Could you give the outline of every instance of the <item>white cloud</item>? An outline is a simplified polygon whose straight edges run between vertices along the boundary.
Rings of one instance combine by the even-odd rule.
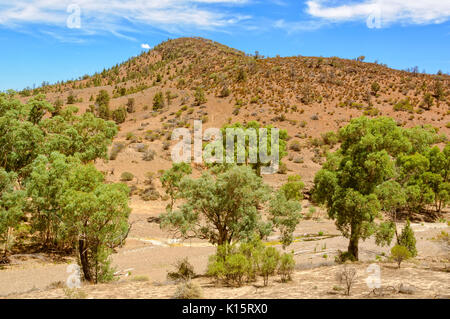
[[[68,17],[75,12],[67,10],[70,4],[78,4],[81,10],[81,27],[79,31],[88,34],[94,34],[100,32],[108,32],[123,36],[124,32],[133,32],[148,26],[171,32],[184,31],[188,28],[197,29],[211,29],[233,25],[249,17],[236,15],[224,10],[219,10],[217,6],[233,6],[246,4],[251,0],[120,0],[14,0],[0,0],[0,26],[12,28],[22,28],[31,24],[55,27],[66,28]]]
[[[144,49],[149,50],[150,49],[150,45],[148,44],[141,44],[141,48]]]
[[[307,8],[306,12],[314,17],[334,22],[365,20],[369,17],[374,15],[379,18],[382,26],[387,26],[394,23],[409,24],[428,24],[441,23],[450,19],[450,0],[367,0],[334,6],[333,2],[322,0],[311,0],[306,2]]]
[[[275,21],[276,22],[272,25],[276,28],[285,30],[288,34],[304,31],[313,31],[318,29],[326,25],[326,22],[312,20],[310,21],[286,21],[282,19],[279,20]]]

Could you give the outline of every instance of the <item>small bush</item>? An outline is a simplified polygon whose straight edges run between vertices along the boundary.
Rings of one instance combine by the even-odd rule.
[[[300,201],[303,199],[303,195],[302,191],[305,185],[304,184],[301,180],[301,176],[299,175],[288,176],[288,182],[283,185],[282,184],[281,190],[284,194],[287,200],[295,200]]]
[[[338,281],[342,284],[345,284],[346,288],[346,293],[349,297],[351,293],[351,289],[356,280],[356,269],[349,267],[346,264],[343,269],[339,272],[338,271],[337,277]]]
[[[412,229],[409,220],[407,220],[406,224],[401,233],[398,240],[398,244],[407,248],[411,255],[411,257],[413,257],[417,256],[416,241],[413,230]]]
[[[280,161],[278,172],[278,174],[287,174],[287,167],[285,163],[281,162]]]
[[[290,149],[297,152],[301,150],[301,145],[299,141],[295,140],[291,143],[290,148]]]
[[[126,109],[128,113],[134,113],[135,111],[135,99],[133,98],[129,98],[126,105],[127,107]]]
[[[262,257],[262,260],[260,268],[261,274],[263,277],[264,282],[264,286],[268,286],[268,282],[269,276],[274,274],[276,269],[277,269],[280,258],[279,252],[273,247],[269,247],[264,250]]]
[[[154,186],[153,186],[146,189],[140,194],[140,198],[145,201],[153,201],[157,200],[161,197],[159,193],[159,192],[154,189]]]
[[[321,135],[323,143],[332,147],[338,143],[339,141],[339,139],[336,133],[331,131]]]
[[[408,259],[411,258],[411,254],[407,247],[406,247],[399,245],[395,245],[391,250],[391,259],[398,263],[398,268],[400,268],[400,266],[403,261]]]
[[[117,109],[112,112],[112,118],[116,123],[117,124],[121,124],[125,122],[127,115],[127,110],[123,107]]]
[[[153,110],[156,111],[161,109],[164,108],[165,104],[164,100],[164,96],[162,92],[157,92],[159,93],[156,93],[153,99]]]
[[[182,283],[178,286],[174,296],[175,299],[201,299],[202,297],[202,292],[200,286],[195,283],[191,281],[187,281]]]
[[[120,152],[125,148],[125,144],[120,142],[115,142],[111,150],[110,156],[110,160],[115,160]]]
[[[414,112],[414,108],[410,103],[410,99],[408,98],[405,99],[400,101],[396,104],[394,106],[394,111],[404,111],[412,113]]]
[[[347,251],[343,252],[342,251],[338,251],[338,255],[335,258],[335,262],[338,263],[344,263],[348,261],[349,261],[353,262],[357,260],[356,259],[352,254]]]
[[[86,299],[87,297],[87,293],[79,288],[64,288],[63,291],[66,297],[66,299]]]
[[[134,175],[132,173],[128,172],[123,172],[121,175],[121,181],[130,181],[134,179]]]
[[[150,161],[154,160],[156,153],[154,150],[148,150],[144,152],[142,158],[145,161]]]
[[[195,277],[194,267],[189,262],[187,258],[184,258],[184,259],[177,261],[176,266],[175,264],[176,271],[167,273],[167,276],[169,279],[179,281],[177,280],[187,281]]]
[[[206,103],[207,101],[204,91],[202,88],[197,88],[194,94],[194,99],[195,105],[199,106]]]
[[[292,279],[292,274],[295,266],[295,262],[293,253],[285,253],[281,256],[280,260],[280,264],[278,269],[278,273],[281,277],[281,281],[284,282],[291,281]]]

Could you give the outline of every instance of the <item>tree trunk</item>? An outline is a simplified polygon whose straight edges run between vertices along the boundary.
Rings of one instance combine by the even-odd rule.
[[[348,252],[357,260],[358,260],[358,239],[352,238],[351,237],[348,248]]]
[[[79,239],[79,253],[80,261],[82,268],[85,280],[91,282],[92,282],[92,277],[90,271],[88,256],[87,247],[86,243],[84,239]]]
[[[348,253],[349,253],[356,259],[354,260],[358,260],[358,248],[359,236],[358,227],[354,225],[351,226],[351,231],[350,240],[348,248]]]

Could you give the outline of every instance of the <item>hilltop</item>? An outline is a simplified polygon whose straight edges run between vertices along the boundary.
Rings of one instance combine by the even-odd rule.
[[[195,118],[204,121],[204,127],[220,127],[227,123],[257,121],[263,124],[270,124],[288,131],[292,144],[296,139],[301,147],[290,150],[287,160],[287,169],[299,172],[309,183],[328,149],[320,140],[322,134],[339,129],[353,118],[363,115],[392,117],[401,125],[407,127],[429,124],[439,129],[441,134],[448,136],[450,131],[450,98],[448,98],[450,79],[449,75],[430,75],[394,70],[380,64],[362,62],[363,57],[353,60],[336,58],[308,57],[264,58],[256,54],[251,56],[213,41],[200,38],[180,38],[161,43],[151,50],[102,72],[73,81],[46,86],[30,91],[25,90],[19,93],[25,99],[30,95],[44,93],[51,102],[64,105],[75,104],[82,112],[94,108],[95,100],[101,90],[106,90],[111,97],[110,106],[111,112],[126,106],[132,98],[133,110],[120,125],[121,131],[116,141],[146,141],[164,159],[152,163],[153,170],[166,169],[169,163],[168,141],[173,127],[191,127]],[[129,168],[142,181],[145,162],[139,159],[139,155],[126,154],[119,155],[117,160],[123,164],[136,162],[137,169]],[[154,97],[158,92],[163,94],[163,108],[153,111]],[[120,173],[121,167],[112,161],[102,168]],[[203,101],[196,101],[196,94],[199,90],[204,96]]]

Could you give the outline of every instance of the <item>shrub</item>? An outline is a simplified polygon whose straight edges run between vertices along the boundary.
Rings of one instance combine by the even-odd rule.
[[[154,186],[146,189],[140,194],[141,199],[145,201],[152,201],[157,200],[160,198],[160,194],[154,188]]]
[[[342,271],[338,272],[337,277],[339,281],[341,284],[345,284],[346,288],[346,294],[350,297],[351,289],[356,279],[356,269],[349,267],[345,265]]]
[[[178,261],[177,262],[175,266],[176,270],[176,271],[167,273],[167,277],[172,280],[178,280],[187,281],[195,277],[194,267],[189,262],[187,257],[183,259]]]
[[[356,261],[356,260],[355,256],[351,253],[347,251],[344,252],[340,251],[339,251],[337,256],[335,258],[335,262],[340,263],[344,263],[348,261],[352,261],[350,262]]]
[[[287,166],[284,162],[280,162],[279,165],[278,174],[287,174]]]
[[[430,110],[433,105],[434,101],[433,97],[431,93],[426,93],[423,98],[423,106],[426,110]]]
[[[339,141],[338,135],[334,132],[330,131],[321,135],[323,142],[326,145],[328,145],[332,147],[338,143]]]
[[[376,82],[373,82],[371,86],[372,91],[373,95],[376,95],[380,89],[380,85]]]
[[[74,104],[76,101],[76,99],[74,95],[72,94],[70,94],[67,98],[67,104]]]
[[[149,150],[145,151],[142,157],[143,160],[146,161],[152,161],[154,158],[156,154],[157,153],[153,150]]]
[[[129,181],[133,180],[134,176],[132,173],[128,172],[123,172],[121,175],[121,181]]]
[[[195,105],[199,106],[206,103],[207,101],[204,91],[202,88],[197,88],[194,94],[194,99]]]
[[[281,256],[280,260],[280,264],[278,269],[278,273],[281,277],[281,282],[286,282],[292,280],[292,274],[295,266],[295,262],[293,253],[285,253]]]
[[[257,275],[263,276],[264,284],[267,285],[269,276],[273,275],[278,269],[280,274],[283,278],[287,279],[292,272],[294,266],[289,256],[284,258],[284,263],[282,267],[278,268],[280,257],[279,252],[273,247],[265,247],[262,243],[258,236],[254,236],[250,241],[241,243],[239,247],[235,245],[226,244],[217,247],[217,253],[209,258],[207,274],[215,278],[218,282],[222,280],[226,283],[237,286],[241,286],[246,278],[247,282],[255,281]]]
[[[112,118],[116,123],[117,124],[121,124],[125,122],[127,115],[127,110],[123,107],[117,109],[112,112]]]
[[[163,93],[161,92],[157,92],[159,93],[156,93],[153,99],[153,110],[155,110],[156,111],[161,109],[164,108],[165,105]]]
[[[391,258],[398,264],[398,268],[400,268],[400,266],[403,261],[408,259],[411,258],[411,254],[407,247],[399,245],[395,245],[391,250]]]
[[[268,282],[269,276],[274,274],[276,269],[277,269],[280,258],[279,252],[273,247],[269,247],[264,250],[264,251],[262,255],[262,259],[260,267],[261,274],[263,277],[264,282],[264,286],[267,286]]]
[[[221,91],[220,93],[220,97],[224,98],[229,96],[231,92],[229,88],[227,87],[229,86],[224,86]]]
[[[229,283],[233,283],[238,286],[242,285],[245,274],[246,275],[250,265],[249,264],[250,261],[246,258],[246,256],[241,253],[236,253],[238,254],[233,254],[228,256],[225,260],[225,267],[227,280]]]
[[[404,111],[408,112],[413,113],[414,109],[414,108],[410,103],[410,99],[408,98],[405,99],[400,101],[396,104],[394,106],[394,111]]]
[[[120,152],[125,148],[125,144],[121,142],[115,142],[111,150],[110,156],[110,160],[115,160]]]
[[[411,228],[409,220],[407,220],[406,224],[401,233],[398,239],[398,244],[407,248],[411,255],[411,257],[413,257],[417,256],[416,241],[412,228]]]
[[[283,185],[282,184],[281,190],[284,194],[287,200],[294,200],[299,201],[303,199],[303,195],[302,190],[304,188],[304,184],[301,180],[301,176],[299,175],[288,176],[288,182]]]
[[[191,281],[187,281],[182,283],[178,286],[174,296],[175,299],[201,299],[202,297],[202,292],[200,286],[195,283]]]
[[[297,152],[301,150],[301,145],[299,141],[295,140],[291,143],[290,148],[290,149]]]
[[[134,113],[135,111],[135,99],[133,98],[128,98],[127,105],[126,103],[127,108],[126,109],[128,113]]]

